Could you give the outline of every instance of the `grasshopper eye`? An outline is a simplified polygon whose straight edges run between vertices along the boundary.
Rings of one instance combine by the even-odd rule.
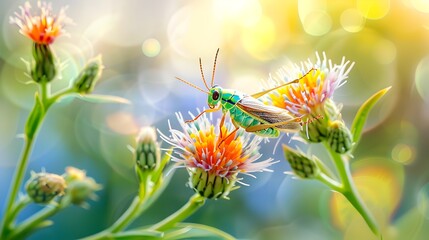
[[[219,92],[218,91],[214,91],[212,97],[213,100],[218,100],[220,95],[219,96]]]

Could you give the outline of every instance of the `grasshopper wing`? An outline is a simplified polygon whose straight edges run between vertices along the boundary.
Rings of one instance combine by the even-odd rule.
[[[256,99],[250,96],[246,96],[239,101],[236,106],[243,110],[245,112],[259,120],[263,123],[274,124],[279,124],[274,126],[281,131],[286,132],[298,132],[301,128],[299,121],[295,118],[286,110],[273,106],[267,105]]]

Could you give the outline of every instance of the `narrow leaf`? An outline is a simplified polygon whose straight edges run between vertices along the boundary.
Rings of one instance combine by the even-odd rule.
[[[189,223],[178,223],[175,228],[173,228],[165,234],[164,239],[184,239],[195,238],[200,239],[204,238],[213,237],[229,240],[237,239],[227,233],[219,229],[209,226],[201,224]]]
[[[382,98],[391,87],[387,87],[379,91],[369,98],[359,109],[356,115],[351,128],[351,132],[353,137],[354,147],[355,148],[360,139],[362,132],[363,128],[365,124],[370,111],[377,102]]]
[[[115,96],[105,95],[99,95],[93,94],[83,95],[77,94],[75,96],[82,100],[94,103],[113,103],[130,104],[130,101],[124,98],[119,97]]]
[[[152,230],[131,230],[129,231],[128,231],[117,233],[112,236],[108,236],[111,237],[108,239],[123,240],[131,240],[150,239],[159,239],[163,238],[163,233],[158,231]]]

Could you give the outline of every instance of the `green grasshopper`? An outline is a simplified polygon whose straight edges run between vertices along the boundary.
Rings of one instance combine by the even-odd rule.
[[[209,109],[204,110],[193,119],[185,121],[187,124],[198,119],[202,114],[210,112],[215,112],[222,109],[222,118],[220,124],[222,128],[226,116],[228,112],[235,128],[225,139],[237,131],[240,127],[247,131],[263,137],[275,138],[279,136],[281,132],[298,132],[301,128],[301,119],[293,117],[287,110],[265,104],[257,99],[266,94],[274,90],[293,83],[298,83],[301,78],[310,73],[313,69],[300,78],[279,86],[250,95],[248,95],[233,89],[226,89],[214,84],[214,78],[218,53],[220,49],[217,49],[213,69],[210,89],[205,79],[202,66],[201,58],[199,58],[200,68],[202,79],[207,91],[183,79],[176,77],[179,80],[198,90],[208,94],[208,103]]]

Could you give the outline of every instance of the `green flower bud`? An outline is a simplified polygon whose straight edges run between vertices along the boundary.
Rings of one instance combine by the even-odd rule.
[[[37,203],[41,203],[45,204],[48,203],[52,200],[57,196],[60,196],[64,194],[64,190],[66,189],[67,185],[63,177],[55,174],[41,172],[37,173],[31,172],[31,178],[27,181],[26,186],[26,190],[28,195],[33,201]]]
[[[49,44],[45,44],[33,43],[33,57],[35,61],[33,68],[31,71],[31,76],[34,81],[38,83],[44,82],[45,83],[49,82],[53,80],[56,74],[56,69],[54,55],[51,50]]]
[[[67,182],[68,186],[65,197],[66,201],[69,201],[74,204],[84,206],[86,205],[86,200],[91,199],[96,199],[95,191],[101,190],[101,185],[97,184],[93,178],[87,177],[85,172],[79,169],[72,167],[66,167],[66,173],[64,174],[64,178]]]
[[[100,77],[102,73],[103,68],[101,56],[99,56],[89,61],[82,71],[80,73],[76,79],[74,84],[74,88],[76,92],[83,94],[87,94],[92,92],[96,83]]]
[[[320,172],[320,170],[316,162],[317,159],[313,156],[313,158],[308,157],[303,153],[299,151],[293,149],[285,145],[283,145],[283,149],[284,151],[285,157],[289,163],[294,173],[295,174],[300,177],[306,179],[311,179],[316,177]]]
[[[302,125],[301,136],[308,141],[316,143],[321,142],[326,139],[328,133],[327,126],[327,117],[323,111],[321,111],[315,115],[311,115],[306,117],[302,119]]]
[[[338,153],[342,154],[347,152],[352,148],[353,144],[352,138],[351,134],[349,130],[342,121],[338,120],[329,123],[329,132],[328,136],[327,141],[332,150],[333,150]]]
[[[235,187],[237,173],[229,178],[220,176],[216,174],[212,173],[201,168],[193,168],[188,170],[190,174],[189,184],[194,191],[198,193],[202,196],[209,199],[213,198],[216,199],[223,198],[227,198],[228,194],[233,190],[238,187]]]
[[[157,139],[156,130],[151,127],[143,127],[140,132],[136,140],[137,144],[135,151],[135,158],[137,167],[142,171],[153,171],[156,167],[160,165],[160,149],[159,145],[156,141]]]

